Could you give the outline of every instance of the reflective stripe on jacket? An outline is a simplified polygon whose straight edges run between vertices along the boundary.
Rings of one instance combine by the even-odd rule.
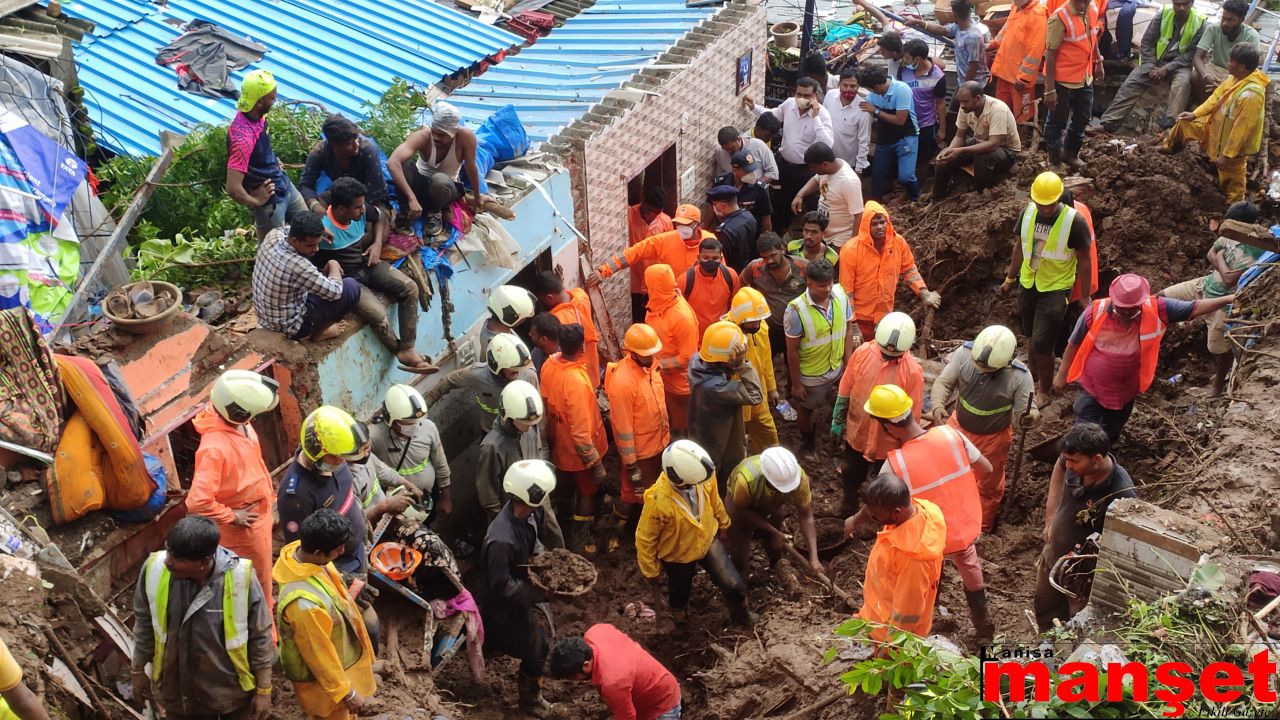
[[[848,299],[843,289],[838,283],[831,287],[831,320],[827,319],[811,301],[808,292],[803,293],[788,304],[797,310],[803,331],[799,344],[800,374],[810,377],[820,377],[844,364],[844,349],[848,326],[845,320],[848,310]]]
[[[1174,8],[1170,5],[1163,8],[1160,21],[1160,34],[1157,39],[1156,46],[1156,57],[1144,60],[1158,64],[1163,57],[1169,42],[1172,38],[1174,28],[1175,14]],[[1194,7],[1190,9],[1188,18],[1183,24],[1182,31],[1178,39],[1178,53],[1185,53],[1190,46],[1194,37],[1204,22],[1204,17]]]
[[[934,503],[942,512],[946,522],[946,541],[943,552],[947,554],[961,551],[973,544],[981,530],[981,504],[976,477],[968,458],[963,437],[953,428],[943,425],[931,428],[926,433],[903,444],[901,448],[890,452],[887,459],[890,467],[911,489],[912,495]]]
[[[1064,39],[1058,50],[1055,66],[1055,81],[1063,83],[1081,83],[1090,75],[1097,55],[1098,39],[1101,32],[1098,5],[1091,1],[1083,19],[1074,12],[1070,3],[1064,4],[1053,13],[1064,26]]]
[[[1040,292],[1049,292],[1071,288],[1075,281],[1077,262],[1075,251],[1068,246],[1070,233],[1077,211],[1073,208],[1064,206],[1050,229],[1039,257],[1034,256],[1036,219],[1038,212],[1036,205],[1031,202],[1023,214],[1023,221],[1020,233],[1023,256],[1020,272],[1020,285],[1029,289],[1033,287]]]
[[[1037,1],[1024,8],[1014,6],[1006,22],[997,35],[998,48],[991,70],[993,75],[1003,80],[1028,86],[1032,84],[1039,73],[1046,45],[1047,23],[1048,14],[1044,4]]]
[[[629,354],[621,360],[607,364],[604,385],[610,408],[610,417],[614,433],[614,439],[622,464],[633,467],[639,460],[659,456],[670,442],[670,435],[663,380],[656,368],[642,368]]]
[[[234,665],[241,688],[247,692],[256,688],[255,677],[250,667],[248,653],[249,629],[249,588],[252,575],[252,563],[247,559],[241,559],[229,567],[222,578],[222,608],[225,648]],[[164,550],[150,554],[143,569],[154,637],[154,650],[152,662],[152,681],[158,684],[161,680],[163,661],[168,635],[168,605],[171,574],[165,563],[167,554]]]
[[[1145,392],[1152,384],[1155,374],[1162,338],[1167,328],[1167,324],[1161,316],[1160,308],[1157,296],[1151,295],[1141,307],[1140,321],[1138,325],[1140,352],[1139,377],[1139,392]],[[1105,323],[1110,321],[1109,312],[1111,301],[1107,298],[1093,301],[1093,313],[1089,329],[1077,351],[1068,373],[1068,382],[1073,382],[1080,378],[1084,371],[1088,357],[1094,348],[1097,337]]]

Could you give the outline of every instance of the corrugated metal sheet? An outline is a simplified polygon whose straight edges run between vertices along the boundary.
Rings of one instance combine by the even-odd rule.
[[[612,90],[619,87],[687,33],[717,12],[719,7],[687,8],[684,0],[611,0],[589,7],[516,56],[502,62],[451,95],[450,99],[471,123],[480,122],[501,105],[515,104],[532,140],[545,140],[590,110]]]
[[[145,0],[75,0],[62,4],[63,10],[73,16],[96,23],[94,35],[105,36],[131,23],[136,22],[156,10],[157,6]]]
[[[231,100],[201,97],[178,90],[175,71],[155,64],[154,53],[180,34],[179,24],[198,17],[265,44],[269,49],[265,58],[250,69],[264,68],[276,74],[282,99],[317,101],[329,109],[357,118],[364,113],[363,103],[377,99],[397,77],[428,84],[521,42],[520,38],[425,0],[347,0],[339,12],[329,0],[294,0],[242,3],[231,0],[172,0],[164,6],[146,5],[147,12],[76,48],[80,82],[86,90],[86,104],[103,144],[116,152],[151,155],[158,151],[160,130],[186,133],[198,123],[225,123],[234,112]],[[64,6],[69,13],[92,20],[94,15],[116,22],[136,11],[137,0],[94,0],[90,13]],[[114,5],[110,15],[101,7]]]

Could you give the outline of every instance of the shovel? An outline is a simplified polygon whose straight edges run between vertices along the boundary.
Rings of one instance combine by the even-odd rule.
[[[992,535],[998,529],[1001,515],[1008,498],[1016,494],[1020,479],[1028,425],[1027,421],[1031,414],[1031,410],[1035,406],[1034,393],[1032,393],[1026,409],[1020,416],[1018,434],[1013,466],[1011,475],[1012,481],[992,522]]]

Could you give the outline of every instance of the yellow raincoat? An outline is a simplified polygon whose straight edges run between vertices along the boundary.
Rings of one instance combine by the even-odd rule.
[[[374,652],[360,612],[348,593],[341,577],[331,563],[324,566],[299,561],[294,555],[302,541],[295,541],[284,546],[274,566],[272,576],[281,589],[277,607],[277,626],[280,636],[281,663],[303,710],[312,717],[329,717],[344,709],[344,700],[352,689],[366,699],[376,690],[373,672]],[[299,670],[310,679],[298,679]]]
[[[680,563],[692,563],[705,557],[718,533],[730,527],[730,520],[719,494],[715,477],[697,486],[696,491],[700,512],[695,513],[663,471],[652,486],[645,491],[643,509],[635,534],[637,562],[642,573],[646,578],[656,578],[662,570],[661,562]]]
[[[746,358],[757,371],[761,383],[762,399],[760,403],[743,408],[745,427],[749,442],[749,452],[758,453],[779,443],[775,422],[772,416],[769,401],[770,395],[776,392],[777,386],[768,331],[763,325],[757,333],[746,335],[748,344]]]
[[[1229,79],[1221,84],[1206,101],[1192,111],[1195,116],[1193,120],[1179,120],[1166,138],[1165,147],[1174,150],[1189,141],[1198,141],[1210,159],[1227,158],[1218,168],[1219,182],[1230,203],[1242,200],[1245,192],[1247,157],[1260,151],[1264,121],[1266,91],[1270,79],[1260,68],[1241,80]]]

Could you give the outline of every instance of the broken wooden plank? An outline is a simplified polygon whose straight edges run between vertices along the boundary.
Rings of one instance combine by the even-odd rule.
[[[1223,221],[1218,230],[1220,236],[1268,251],[1280,251],[1280,244],[1267,228],[1253,224],[1229,219]]]

